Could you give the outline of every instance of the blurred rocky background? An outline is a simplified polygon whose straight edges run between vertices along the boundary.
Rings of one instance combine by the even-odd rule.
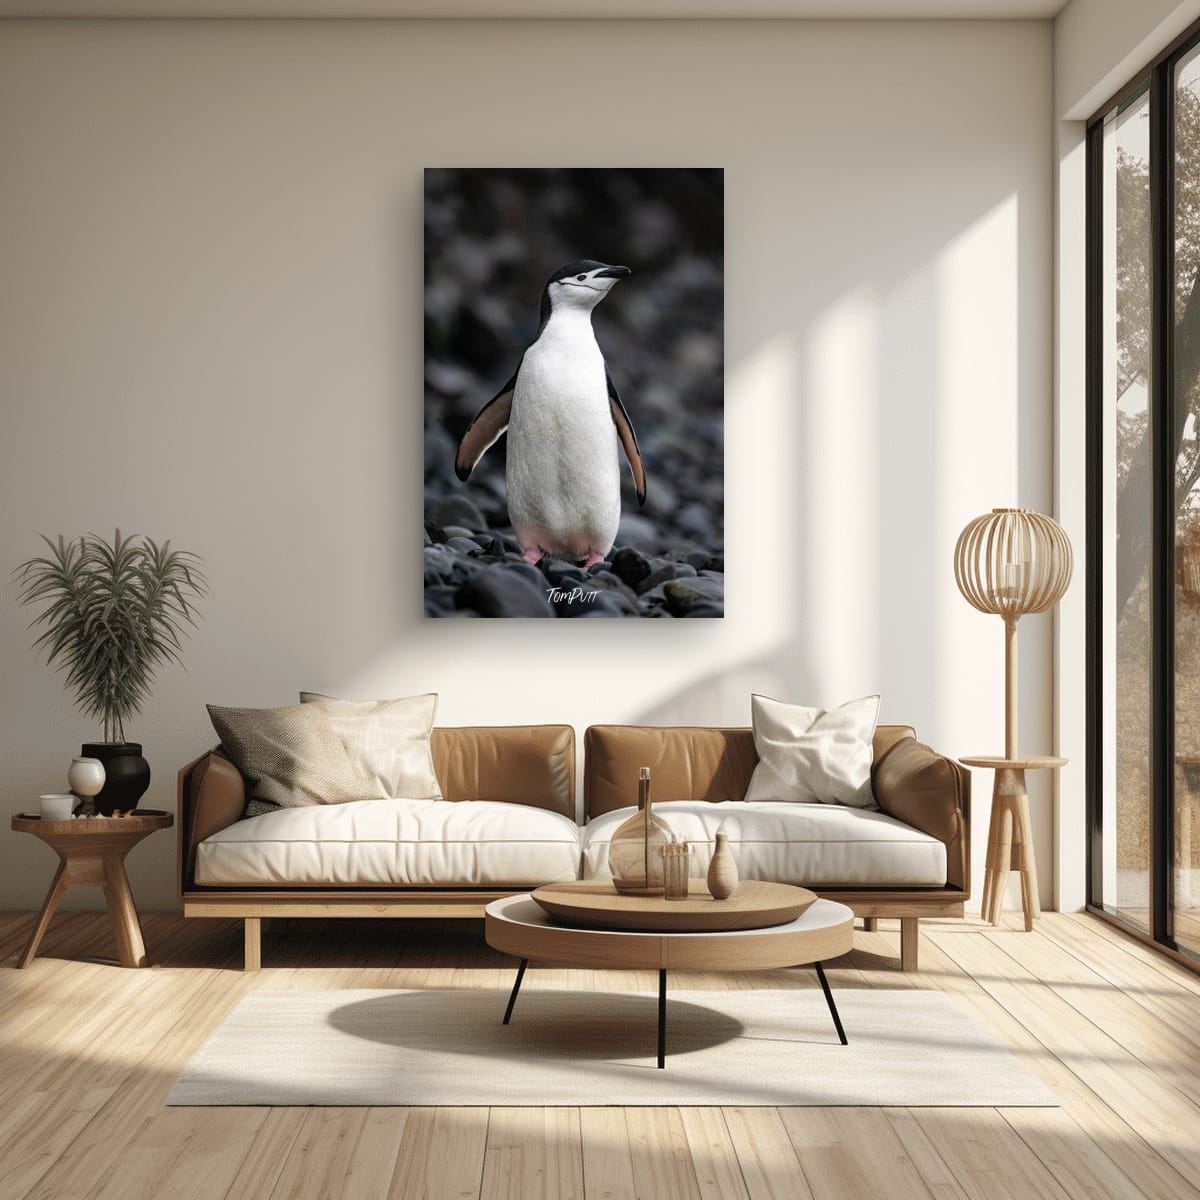
[[[495,169],[430,169],[425,175],[425,612],[430,617],[711,617],[723,615],[723,184],[721,170]],[[454,476],[456,446],[472,418],[508,379],[537,332],[541,292],[547,278],[565,262],[585,258],[627,265],[632,271],[596,309],[592,322],[613,379],[638,434],[648,481],[646,506],[640,510],[622,457],[622,521],[615,547],[587,578],[574,564],[547,559],[536,567],[524,563],[510,525],[505,500],[505,437],[488,451],[465,485]]]

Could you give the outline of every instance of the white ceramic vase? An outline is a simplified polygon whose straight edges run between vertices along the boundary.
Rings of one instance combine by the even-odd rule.
[[[103,788],[106,777],[105,768],[98,758],[75,756],[68,771],[68,782],[71,792],[81,799],[80,810],[88,813],[94,811],[93,799]]]

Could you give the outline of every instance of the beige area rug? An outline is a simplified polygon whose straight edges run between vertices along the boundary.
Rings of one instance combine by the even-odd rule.
[[[356,1106],[839,1105],[898,1106],[1054,1106],[1058,1101],[1018,1059],[939,991],[862,989],[834,990],[849,1046],[839,1045],[821,990],[735,990],[715,992],[679,990],[668,995],[666,1068],[656,1069],[657,994],[526,989],[520,994],[510,1026],[501,1025],[507,992],[472,990],[257,991],[242,999],[196,1055],[169,1094],[168,1105]]]

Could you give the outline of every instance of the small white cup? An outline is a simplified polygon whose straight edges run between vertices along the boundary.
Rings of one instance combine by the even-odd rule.
[[[44,794],[39,797],[41,817],[45,820],[70,820],[78,798],[73,793],[58,793],[56,794]]]

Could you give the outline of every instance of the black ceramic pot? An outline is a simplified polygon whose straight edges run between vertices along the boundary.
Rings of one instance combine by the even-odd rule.
[[[102,743],[85,743],[81,750],[81,755],[98,759],[104,764],[106,776],[104,787],[94,798],[97,813],[104,815],[133,811],[149,786],[150,778],[150,764],[141,756],[142,746],[138,743]]]

